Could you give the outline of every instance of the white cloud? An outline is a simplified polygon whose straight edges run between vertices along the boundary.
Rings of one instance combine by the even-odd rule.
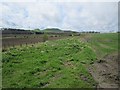
[[[118,2],[120,0],[1,0],[0,2],[37,2],[35,1],[46,2],[44,1],[49,2]]]
[[[118,14],[118,12],[117,7],[118,9],[117,3],[113,2],[98,2],[81,2],[83,3],[77,2],[46,2],[42,1],[44,2],[36,2],[30,3],[32,2],[16,3],[18,2],[10,3],[0,3],[0,8],[2,8],[2,10],[0,10],[0,15],[2,12],[2,18],[1,17],[0,20],[2,19],[2,24],[0,22],[0,26],[5,27],[14,27],[23,28],[27,28],[31,27],[32,28],[40,28],[53,27],[57,27],[63,29],[69,29],[81,31],[84,30],[93,30],[91,29],[104,31],[107,30],[117,30]]]

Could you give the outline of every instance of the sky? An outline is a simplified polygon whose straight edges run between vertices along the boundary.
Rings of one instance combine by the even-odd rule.
[[[111,2],[105,1],[106,0],[102,1],[98,0],[96,3],[94,0],[91,0],[91,2],[88,0],[66,0],[66,2],[62,0],[51,0],[53,1],[47,0],[24,0],[12,0],[11,2],[7,0],[1,0],[0,3],[0,27],[9,28],[18,28],[33,29],[40,28],[38,29],[53,28],[57,28],[65,30],[80,31],[78,32],[85,31],[89,31],[91,30],[103,32],[114,32],[118,31],[118,0],[111,0]]]

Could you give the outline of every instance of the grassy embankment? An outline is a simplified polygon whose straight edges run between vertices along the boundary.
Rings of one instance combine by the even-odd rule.
[[[78,37],[74,37],[67,39],[60,40],[54,41],[50,41],[43,43],[36,44],[32,46],[30,45],[26,47],[26,46],[21,47],[11,48],[6,51],[2,52],[3,57],[2,62],[3,60],[3,87],[18,87],[20,88],[25,87],[29,88],[34,87],[55,87],[60,88],[64,87],[75,88],[79,87],[80,88],[84,87],[85,88],[90,88],[96,85],[94,80],[87,70],[86,67],[93,63],[98,58],[100,58],[107,54],[109,54],[118,50],[118,38],[117,34],[93,34],[91,35],[87,35]]]

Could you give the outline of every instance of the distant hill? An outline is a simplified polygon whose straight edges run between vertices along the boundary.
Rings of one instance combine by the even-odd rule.
[[[34,33],[29,30],[20,29],[8,28],[2,28],[1,31],[2,29],[2,34],[32,34]]]
[[[62,30],[58,28],[47,28],[42,30],[38,29],[28,30],[21,29],[9,28],[1,28],[2,32],[2,34],[42,34],[46,33],[51,34],[63,34],[70,35],[71,34],[78,33],[78,32],[70,30]]]
[[[59,32],[63,32],[63,31],[57,28],[48,28],[41,31],[46,32],[55,32],[53,33]]]
[[[66,30],[68,31],[64,31],[64,33],[79,33],[76,31]]]

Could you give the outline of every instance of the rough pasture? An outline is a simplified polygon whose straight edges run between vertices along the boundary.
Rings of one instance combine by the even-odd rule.
[[[109,73],[109,70],[108,72],[104,72],[101,67],[101,69],[97,70],[94,68],[98,68],[100,66],[108,70],[113,64],[109,63],[109,58],[108,56],[115,52],[118,52],[118,38],[117,33],[112,33],[110,34],[84,34],[80,36],[76,37],[72,37],[64,39],[53,41],[48,41],[31,45],[29,45],[21,47],[16,47],[8,48],[6,51],[2,52],[3,60],[2,58],[3,66],[3,78],[3,87],[8,88],[16,88],[14,87],[21,88],[41,88],[39,87],[46,88],[68,88],[93,88],[99,86],[104,88],[104,84],[100,84],[101,82],[102,81],[97,81],[99,77],[108,77],[107,73]],[[116,55],[115,58],[111,59],[110,58],[110,62],[114,63],[118,63]],[[109,82],[109,80],[113,80],[114,78],[108,78],[106,85],[110,86],[109,83],[118,85],[116,84],[118,83],[113,83]],[[97,73],[98,76],[94,77],[94,75],[93,71]],[[104,75],[102,76],[98,73],[103,72]],[[111,72],[110,76],[113,77],[114,74]],[[118,82],[119,78],[115,78],[117,80],[114,82]],[[104,81],[107,79],[104,79],[102,83],[106,83]],[[118,77],[117,73],[115,77]],[[117,68],[116,71],[114,72],[117,72]],[[97,64],[98,66],[95,65]],[[90,67],[92,66],[93,68]]]

